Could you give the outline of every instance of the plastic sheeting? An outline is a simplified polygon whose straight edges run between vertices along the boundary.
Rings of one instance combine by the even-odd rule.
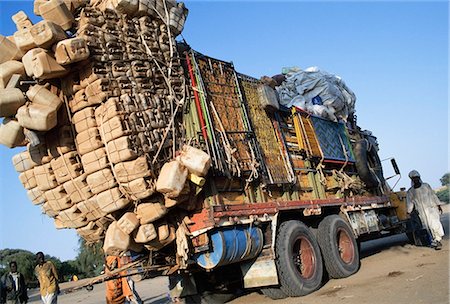
[[[280,104],[289,108],[294,106],[318,116],[334,121],[342,120],[346,121],[348,116],[352,113],[354,113],[356,98],[355,94],[349,89],[341,78],[335,75],[320,70],[316,67],[312,67],[305,70],[297,68],[291,68],[285,71],[286,79],[281,85],[276,88],[279,95]]]

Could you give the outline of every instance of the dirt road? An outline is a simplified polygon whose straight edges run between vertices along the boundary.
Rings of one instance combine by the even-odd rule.
[[[361,252],[362,258],[360,271],[349,278],[329,281],[319,290],[314,293],[304,297],[273,301],[256,292],[249,293],[230,302],[234,304],[263,303],[271,303],[334,304],[338,303],[353,304],[417,304],[422,303],[449,304],[449,218],[450,206],[446,206],[442,219],[446,232],[443,242],[443,250],[437,251],[429,248],[415,247],[407,244],[407,239],[405,235],[400,235],[363,243]],[[157,278],[137,282],[137,288],[145,304],[158,304],[169,303],[167,296],[167,278]],[[59,304],[71,304],[80,303],[87,304],[104,303],[104,284],[94,286],[94,290],[90,292],[83,290],[60,296],[58,300]],[[29,303],[40,303],[35,291],[31,295]],[[64,284],[60,287],[65,288]]]

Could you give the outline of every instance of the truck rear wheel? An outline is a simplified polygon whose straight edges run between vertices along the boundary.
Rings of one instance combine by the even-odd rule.
[[[287,297],[287,296],[280,288],[276,288],[275,287],[271,288],[262,288],[261,290],[263,294],[273,300],[283,299]]]
[[[330,278],[345,278],[357,272],[360,265],[359,252],[355,237],[348,223],[338,215],[329,215],[319,224],[318,231],[318,240],[324,259],[325,266]]]
[[[323,265],[319,246],[311,230],[306,225],[299,221],[291,220],[283,223],[280,226],[276,241],[276,254],[277,258],[276,262],[280,281],[281,289],[287,296],[294,297],[306,295],[318,289],[321,284],[323,272]]]

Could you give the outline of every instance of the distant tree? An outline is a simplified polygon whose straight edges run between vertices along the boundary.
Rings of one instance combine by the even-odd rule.
[[[443,187],[443,188],[437,191],[436,192],[437,197],[438,195],[439,200],[446,203],[450,203],[450,173],[445,173],[440,180]]]
[[[80,238],[79,241],[79,253],[76,259],[76,264],[81,278],[91,277],[99,275],[103,268],[104,260],[104,256],[101,242],[93,244],[87,244],[84,239]]]
[[[80,274],[79,270],[77,266],[76,260],[72,260],[68,261],[65,261],[61,263],[61,266],[59,270],[59,276],[65,281],[70,281],[74,274],[75,275],[79,276]]]
[[[441,182],[442,186],[446,186],[450,185],[450,172],[449,172],[445,174],[444,174],[440,180]]]
[[[449,186],[446,186],[445,188],[436,192],[437,197],[438,197],[441,202],[450,203]]]

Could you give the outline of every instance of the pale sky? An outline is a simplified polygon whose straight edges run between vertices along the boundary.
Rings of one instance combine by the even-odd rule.
[[[421,173],[424,181],[430,183],[432,187],[440,186],[439,179],[449,170],[448,143],[448,91],[449,5],[447,1],[376,1],[372,2],[320,1],[259,2],[251,1],[215,2],[187,1],[187,6],[190,10],[183,36],[193,48],[207,55],[226,61],[233,61],[237,71],[256,77],[279,74],[283,67],[296,66],[303,68],[314,66],[340,76],[357,95],[356,110],[359,125],[364,129],[370,130],[378,137],[381,159],[396,157],[403,177],[396,188],[409,186],[408,172],[414,168]],[[22,150],[0,146],[0,248],[18,248],[44,252],[64,260],[75,258],[78,246],[75,230],[56,230],[51,219],[41,214],[40,209],[29,201],[11,162],[11,157]],[[20,9],[32,16],[32,1],[6,1],[0,0],[0,34],[9,35],[15,33],[14,25],[9,17]],[[384,162],[386,176],[390,175],[390,163]]]

